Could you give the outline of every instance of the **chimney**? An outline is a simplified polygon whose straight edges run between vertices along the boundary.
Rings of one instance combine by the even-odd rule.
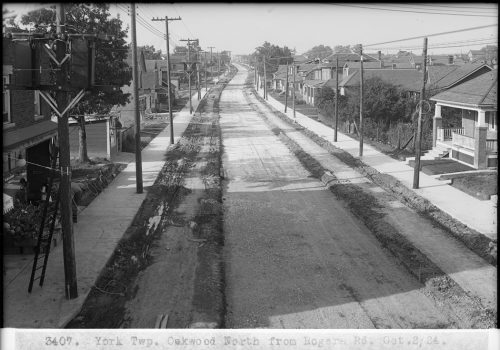
[[[382,60],[382,56],[381,51],[378,51],[378,60],[381,61]]]
[[[450,65],[454,63],[454,59],[453,55],[449,55],[448,58],[448,64],[450,64]]]

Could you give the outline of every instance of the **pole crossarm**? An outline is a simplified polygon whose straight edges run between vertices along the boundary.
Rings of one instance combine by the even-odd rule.
[[[64,58],[60,61],[57,59],[55,54],[53,50],[44,45],[42,45],[42,46],[44,50],[54,62],[58,67],[61,67],[64,62],[68,60],[71,56],[70,54],[66,54]]]
[[[85,94],[85,90],[82,89],[71,101],[62,112],[60,111],[59,110],[57,102],[52,98],[48,92],[40,90],[40,94],[42,97],[47,103],[51,108],[58,116],[60,118],[63,116],[77,104]]]

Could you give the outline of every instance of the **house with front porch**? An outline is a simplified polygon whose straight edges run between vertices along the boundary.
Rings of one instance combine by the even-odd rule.
[[[433,119],[433,144],[434,148],[448,154],[450,158],[472,166],[477,169],[482,169],[498,166],[497,141],[497,69],[476,77],[437,94],[430,99],[435,102],[435,113]],[[454,128],[443,128],[443,112],[446,108],[450,112],[458,113],[461,117],[461,126]]]
[[[16,71],[16,64],[23,68],[32,58],[28,55],[21,55],[16,52],[10,39],[3,38],[3,128],[3,146],[2,150],[3,162],[3,176],[4,182],[12,178],[14,174],[25,167],[26,174],[28,198],[38,201],[41,197],[41,189],[50,174],[52,155],[50,151],[51,146],[57,145],[57,123],[50,120],[52,112],[49,105],[41,97],[39,90],[21,90],[10,84],[15,84],[25,76],[22,71]],[[15,193],[7,193],[11,196]]]

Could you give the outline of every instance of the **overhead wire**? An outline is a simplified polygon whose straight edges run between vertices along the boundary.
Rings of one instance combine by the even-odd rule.
[[[450,7],[450,4],[425,4],[409,3],[409,5],[414,6],[419,6],[436,7],[440,8],[442,7],[448,9],[451,7],[456,8],[471,9],[482,9],[487,10],[492,9],[490,10],[499,9],[497,8],[499,7],[494,4],[490,4],[494,6],[490,8],[485,7],[484,6],[488,4],[486,3],[471,4],[471,6],[461,6],[454,4]],[[464,4],[459,4],[462,5],[466,5]],[[479,7],[479,6],[483,6],[483,7]]]
[[[412,40],[417,39],[428,37],[438,36],[448,34],[463,32],[468,31],[485,28],[489,27],[498,26],[498,24],[489,24],[491,25],[486,25],[467,28],[456,30],[444,32],[430,34],[413,37],[406,38],[389,41],[378,43],[373,44],[363,45],[363,47],[368,47],[385,44],[404,41]]]
[[[183,24],[186,29],[191,36],[195,36],[194,35],[188,27],[185,21],[182,21]],[[179,17],[181,17],[175,5],[173,3],[172,6]]]
[[[428,48],[445,48],[449,46],[446,45],[454,45],[448,47],[470,46],[475,46],[483,44],[493,44],[498,42],[493,38],[477,38],[479,39],[464,40],[460,41],[448,42],[436,43],[428,46]],[[378,47],[371,47],[371,49],[385,50],[398,49],[418,49],[422,47],[421,45],[408,45],[406,46],[399,46],[385,47],[382,46]],[[457,44],[463,44],[461,45],[456,45]]]
[[[481,9],[485,11],[470,11],[478,9],[481,10],[480,8],[468,8],[468,10],[466,10],[454,9],[453,6],[449,6],[445,8],[439,9],[435,9],[427,7],[421,8],[423,7],[413,7],[416,6],[428,6],[432,7],[435,5],[426,5],[414,4],[408,5],[408,6],[403,4],[400,6],[391,4],[390,7],[397,8],[409,9],[426,10],[426,11],[431,10],[449,12],[465,12],[471,14],[491,14],[494,10],[493,8],[489,9]],[[378,5],[376,6],[380,6],[382,5]]]
[[[367,6],[340,4],[331,4],[329,5],[338,6],[348,7],[359,8],[370,9],[374,10],[387,11],[399,12],[412,13],[431,14],[449,16],[459,16],[482,17],[499,17],[496,15],[490,15],[468,14],[447,13],[439,12],[431,12],[423,11],[401,10],[397,9],[381,8]]]

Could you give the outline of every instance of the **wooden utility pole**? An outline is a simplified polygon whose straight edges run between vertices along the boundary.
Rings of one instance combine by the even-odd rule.
[[[213,85],[215,85],[215,82],[213,80],[213,71],[212,66],[213,58],[212,54],[213,55],[212,49],[216,47],[209,46],[208,48],[210,48],[210,76],[213,82]]]
[[[208,91],[207,86],[207,63],[206,56],[207,52],[206,51],[202,52],[204,53],[204,60],[205,64],[204,75],[205,79],[204,77],[205,83],[205,90]]]
[[[192,73],[191,68],[190,53],[191,41],[196,41],[199,39],[193,39],[187,38],[189,39],[182,39],[179,41],[186,41],[188,42],[187,46],[188,50],[188,56],[187,60],[188,60],[187,64],[188,68],[188,75],[189,93],[189,100],[190,114],[194,113],[193,112],[191,94],[191,75]]]
[[[335,100],[335,125],[334,138],[334,142],[337,142],[338,124],[338,96],[339,92],[338,73],[338,55],[336,55],[336,81]]]
[[[140,124],[139,102],[138,85],[139,87],[138,80],[137,53],[136,32],[136,18],[135,3],[132,3],[131,8],[131,34],[132,44],[133,76],[133,82],[132,82],[134,106],[135,122],[135,150],[136,172],[136,193],[143,193],[142,168],[141,143]]]
[[[360,119],[360,124],[358,128],[359,136],[359,157],[362,157],[363,153],[363,57],[362,46],[360,46],[360,105],[359,109]]]
[[[65,294],[67,299],[73,299],[78,297],[74,240],[73,232],[72,217],[71,175],[68,114],[69,113],[65,113],[59,117],[58,122],[59,153],[60,173],[60,194],[61,216],[61,224],[63,239],[63,249],[65,284]],[[56,91],[56,96],[57,106],[60,111],[64,110],[68,102],[68,93],[60,88],[65,86],[68,72],[67,64],[63,64],[58,72],[56,72],[56,78],[60,90]],[[65,18],[64,3],[60,3],[56,5],[57,9],[57,34],[63,34],[63,29],[65,25]],[[66,43],[57,40],[56,57],[60,63],[65,57],[66,53]]]
[[[285,95],[285,107],[284,111],[286,114],[287,110],[288,98],[289,86],[288,88],[289,81],[288,76],[289,78],[289,65],[287,61],[286,70],[286,78]]]
[[[217,53],[218,61],[218,76],[220,76],[220,59],[221,53],[219,52]]]
[[[264,89],[263,91],[264,95],[264,99],[267,100],[267,80],[266,63],[266,57],[265,54],[263,58],[264,68]]]
[[[292,65],[293,72],[292,93],[292,100],[293,114],[294,120],[296,117],[295,98],[295,73],[296,67],[294,62]]]
[[[199,68],[200,64],[200,52],[198,49],[196,56],[196,60],[195,65],[196,63],[196,72],[197,76],[196,77],[197,84],[198,98],[198,102],[201,98],[201,93],[200,74]]]
[[[169,49],[169,31],[168,22],[175,20],[181,20],[181,17],[174,18],[170,18],[166,15],[165,18],[153,18],[152,21],[165,21],[166,27],[166,35],[165,40],[166,38],[167,61],[167,69],[168,91],[168,106],[169,110],[170,128],[170,143],[174,145],[174,139],[173,118],[172,106],[171,95],[171,76],[170,78],[171,72],[170,60]]]
[[[423,67],[423,83],[420,96],[419,107],[419,112],[417,124],[417,131],[415,143],[416,152],[414,172],[413,185],[413,189],[419,189],[420,156],[421,158],[421,147],[422,129],[421,125],[422,123],[423,105],[425,97],[425,88],[427,76],[427,44],[428,38],[425,36],[423,46],[424,44],[423,51],[424,58]]]

